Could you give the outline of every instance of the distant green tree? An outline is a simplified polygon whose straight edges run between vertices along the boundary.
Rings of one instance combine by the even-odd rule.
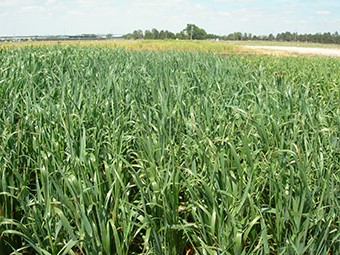
[[[230,33],[232,34],[228,34],[226,37],[227,40],[235,40],[234,35],[234,33]]]
[[[230,34],[227,36],[228,41],[229,40],[242,40],[242,33],[240,32],[235,32]]]
[[[96,34],[81,34],[81,37],[84,38],[96,38],[97,37]]]
[[[207,34],[206,37],[206,39],[220,39],[220,36],[213,34]]]
[[[292,33],[287,31],[288,32],[283,33],[283,40],[286,41],[292,41],[293,39]]]
[[[159,31],[155,28],[154,28],[151,30],[153,38],[154,39],[156,40],[159,39]]]
[[[270,40],[269,39],[269,36],[265,35],[261,35],[260,37],[259,35],[259,40],[266,41]]]
[[[242,40],[242,33],[240,32],[235,32],[234,35],[235,40]]]
[[[328,33],[325,33],[322,35],[324,43],[333,43],[332,36],[330,32],[326,32]]]
[[[164,30],[162,30],[159,32],[159,36],[158,39],[162,40],[166,39],[166,34]]]
[[[337,31],[333,33],[328,32],[312,34],[299,34],[296,32],[292,33],[288,31],[276,34],[276,36],[272,34],[266,35],[253,35],[249,33],[234,32],[227,35],[220,36],[212,34],[208,34],[204,29],[200,28],[194,24],[187,24],[186,28],[179,32],[175,34],[170,31],[164,30],[159,31],[154,27],[151,31],[146,29],[145,32],[141,30],[136,30],[131,33],[122,36],[126,39],[143,39],[141,38],[150,39],[189,39],[198,40],[211,39],[232,40],[249,40],[292,41],[310,42],[319,43],[329,43],[340,44],[340,36]],[[87,39],[95,39],[97,35],[93,34],[83,34],[76,37]],[[113,36],[109,34],[105,37],[108,39]]]
[[[338,44],[340,44],[340,37],[338,32],[337,31],[333,34],[332,35],[333,39],[333,43]]]
[[[150,40],[153,39],[153,35],[151,31],[149,30],[145,30],[144,35],[144,39]]]
[[[200,28],[197,26],[193,24],[187,24],[186,28],[182,31],[183,36],[184,34],[185,39],[198,40],[203,40],[207,38],[207,33],[204,29]]]
[[[167,30],[165,31],[166,35],[166,39],[175,39],[176,37],[174,33],[170,31]]]
[[[137,40],[138,39],[143,39],[144,38],[143,31],[141,30],[136,30],[134,31],[133,32],[133,39]]]
[[[182,32],[179,32],[175,34],[176,39],[181,39],[179,40],[186,39],[182,36],[184,36]]]
[[[124,39],[129,40],[133,39],[133,34],[131,33],[127,33],[129,34],[125,34],[123,37]]]

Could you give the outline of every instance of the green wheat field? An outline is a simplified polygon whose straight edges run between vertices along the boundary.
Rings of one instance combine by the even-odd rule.
[[[211,52],[127,50],[122,48],[70,45],[33,46],[0,48],[0,251],[2,255],[13,254],[70,255],[179,254],[340,254],[340,58],[220,54]]]

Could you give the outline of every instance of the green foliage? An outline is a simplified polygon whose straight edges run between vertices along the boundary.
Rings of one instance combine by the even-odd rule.
[[[0,55],[0,248],[2,254],[185,254],[338,254],[339,241],[340,103],[339,58],[313,58],[223,57],[208,53],[127,51],[122,49],[70,46],[2,49]]]
[[[193,24],[187,24],[186,28],[181,33],[187,37],[184,39],[198,40],[202,40],[207,38],[207,34],[205,30]]]
[[[148,40],[153,39],[159,40],[168,39],[195,40],[218,39],[236,41],[267,41],[290,42],[306,42],[310,43],[333,44],[340,44],[340,37],[338,32],[330,33],[330,32],[311,34],[299,34],[296,32],[292,33],[288,31],[287,32],[279,33],[275,36],[273,34],[265,35],[253,35],[250,33],[234,32],[227,35],[217,35],[208,33],[203,29],[194,24],[187,24],[185,28],[181,31],[177,33],[173,33],[167,30],[161,30],[160,33],[157,29],[153,28],[152,31],[146,30],[143,36],[142,30],[136,30],[132,33],[124,35],[124,39],[143,39],[143,38]]]

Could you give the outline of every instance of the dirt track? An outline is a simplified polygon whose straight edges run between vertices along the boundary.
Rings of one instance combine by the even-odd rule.
[[[246,46],[247,48],[256,49],[260,49],[278,51],[284,51],[294,53],[304,54],[317,55],[331,56],[340,57],[340,49],[326,48],[313,48],[297,47],[277,46]]]

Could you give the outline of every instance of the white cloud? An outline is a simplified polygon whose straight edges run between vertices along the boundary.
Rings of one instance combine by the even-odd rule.
[[[85,15],[85,13],[80,11],[74,10],[70,10],[69,13],[72,17],[74,15],[78,16]]]
[[[318,15],[330,15],[331,13],[331,11],[327,10],[320,10],[315,13]]]
[[[10,7],[17,6],[19,3],[19,1],[13,0],[14,1],[10,0],[4,0],[0,1],[0,7]]]
[[[45,4],[45,5],[49,6],[54,5],[58,2],[55,0],[47,0]]]
[[[165,29],[175,32],[181,31],[188,23],[193,23],[203,28],[208,32],[222,35],[238,31],[256,34],[264,34],[298,30],[302,32],[325,31],[333,31],[338,30],[339,18],[335,16],[339,9],[338,0],[330,0],[326,1],[316,0],[311,3],[300,0],[279,0],[275,1],[263,0],[202,0],[198,1],[190,0],[0,0],[0,24],[6,24],[0,27],[0,35],[13,33],[14,26],[17,34],[56,34],[65,32],[72,34],[92,32],[97,33],[127,33],[137,29],[150,29],[154,27],[158,29]],[[300,29],[299,24],[303,24]]]
[[[234,3],[237,1],[231,0],[213,0],[213,2],[218,3]],[[245,3],[256,2],[256,0],[238,0],[237,3]]]
[[[232,14],[228,11],[219,11],[216,13],[220,16],[229,16]]]
[[[82,4],[92,4],[97,2],[94,0],[76,0],[77,3]]]
[[[42,6],[37,6],[33,5],[31,6],[24,6],[20,8],[20,12],[28,13],[32,13],[43,12],[47,10]]]

